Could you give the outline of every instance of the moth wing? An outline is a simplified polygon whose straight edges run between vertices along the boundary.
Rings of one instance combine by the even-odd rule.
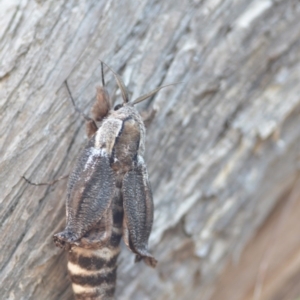
[[[111,204],[114,193],[115,183],[115,175],[110,166],[109,156],[106,154],[104,149],[96,149],[92,147],[86,147],[79,158],[75,168],[70,177],[68,192],[67,207],[67,224],[64,231],[55,235],[56,239],[66,242],[72,243],[80,238],[96,224],[104,215]]]
[[[130,250],[137,254],[136,261],[143,259],[150,266],[155,267],[157,261],[155,259],[148,251],[148,241],[152,226],[153,220],[153,212],[154,208],[153,203],[151,188],[149,183],[147,170],[143,159],[139,156],[139,161],[135,168],[126,173],[123,179],[123,184],[122,188],[123,196],[124,218],[123,222],[124,238],[126,244]]]

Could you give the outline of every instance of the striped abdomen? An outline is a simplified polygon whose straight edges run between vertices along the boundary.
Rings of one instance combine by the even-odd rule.
[[[115,288],[117,267],[116,263],[120,250],[118,247],[112,249],[107,247],[100,249],[86,249],[75,246],[69,254],[68,268],[72,284],[73,290],[75,294],[75,298],[79,300],[113,299]]]
[[[117,263],[117,259],[120,252],[119,244],[122,236],[122,226],[123,216],[122,199],[120,193],[115,193],[117,194],[112,204],[112,233],[107,243],[101,247],[88,249],[80,247],[73,246],[68,256],[68,268],[76,300],[91,300],[106,299],[104,300],[114,299],[114,295],[116,283]],[[99,230],[105,228],[104,223],[103,226],[99,226]]]

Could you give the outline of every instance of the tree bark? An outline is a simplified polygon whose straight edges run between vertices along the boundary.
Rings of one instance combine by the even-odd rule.
[[[78,107],[88,114],[96,93],[96,86],[101,84],[100,59],[108,64],[124,78],[133,98],[164,84],[181,82],[175,86],[164,89],[146,103],[138,106],[141,111],[150,105],[157,109],[157,114],[147,133],[146,158],[154,195],[155,219],[150,241],[151,250],[159,261],[155,271],[142,264],[133,264],[134,256],[123,247],[118,270],[117,299],[209,299],[215,287],[216,277],[231,257],[237,258],[247,242],[267,217],[281,195],[291,188],[299,172],[300,102],[300,3],[295,0],[228,0],[100,1],[37,1],[20,0],[16,1],[2,1],[0,5],[0,73],[1,128],[0,185],[1,189],[0,232],[2,243],[0,258],[1,299],[73,299],[66,266],[66,254],[54,246],[51,236],[64,228],[65,214],[66,180],[52,186],[33,187],[21,178],[22,174],[34,182],[50,181],[69,172],[76,156],[87,141],[82,120],[71,105],[64,83],[67,79]],[[116,87],[112,74],[107,71],[108,88],[112,94]],[[119,90],[115,98],[120,101]]]

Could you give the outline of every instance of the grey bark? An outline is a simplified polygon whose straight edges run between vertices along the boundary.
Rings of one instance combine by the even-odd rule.
[[[99,1],[27,1],[2,1],[0,5],[0,102],[1,123],[0,134],[1,143],[0,182],[1,197],[0,223],[1,249],[0,257],[1,299],[73,299],[66,267],[66,254],[54,246],[51,237],[65,226],[65,210],[66,180],[49,187],[35,187],[27,184],[20,176],[24,175],[34,182],[48,181],[68,173],[75,158],[86,141],[83,121],[71,105],[63,82],[67,79],[78,106],[88,113],[95,96],[95,87],[101,83],[99,57],[122,75],[134,98],[162,84],[182,82],[175,86],[161,91],[145,105],[157,108],[157,115],[148,131],[146,157],[154,194],[155,208],[155,220],[150,242],[151,250],[160,262],[154,271],[143,264],[134,264],[132,254],[123,247],[118,273],[117,299],[209,299],[217,275],[233,254],[236,259],[249,238],[264,220],[281,194],[291,186],[299,171],[300,103],[300,3],[296,0],[229,0]],[[114,91],[116,86],[111,74],[106,71],[109,91]]]

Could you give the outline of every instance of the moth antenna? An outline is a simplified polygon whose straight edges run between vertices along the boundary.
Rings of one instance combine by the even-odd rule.
[[[143,101],[152,96],[156,93],[163,88],[170,86],[175,85],[179,83],[181,82],[179,82],[177,83],[170,84],[162,86],[161,86],[151,91],[150,92],[139,97],[130,103],[132,103],[132,105],[134,105]]]
[[[76,111],[78,113],[87,121],[91,121],[95,122],[94,121],[93,119],[89,117],[80,110],[76,105],[73,97],[71,93],[70,89],[68,85],[67,80],[64,81],[64,82],[66,86],[69,96],[71,100],[72,104]]]
[[[105,87],[104,71],[103,68],[103,63],[101,60],[101,68],[102,82],[102,86]]]
[[[128,103],[128,92],[126,87],[124,83],[122,78],[110,67],[107,64],[100,60],[101,64],[103,64],[113,73],[119,87],[120,88],[123,100],[124,103]]]

